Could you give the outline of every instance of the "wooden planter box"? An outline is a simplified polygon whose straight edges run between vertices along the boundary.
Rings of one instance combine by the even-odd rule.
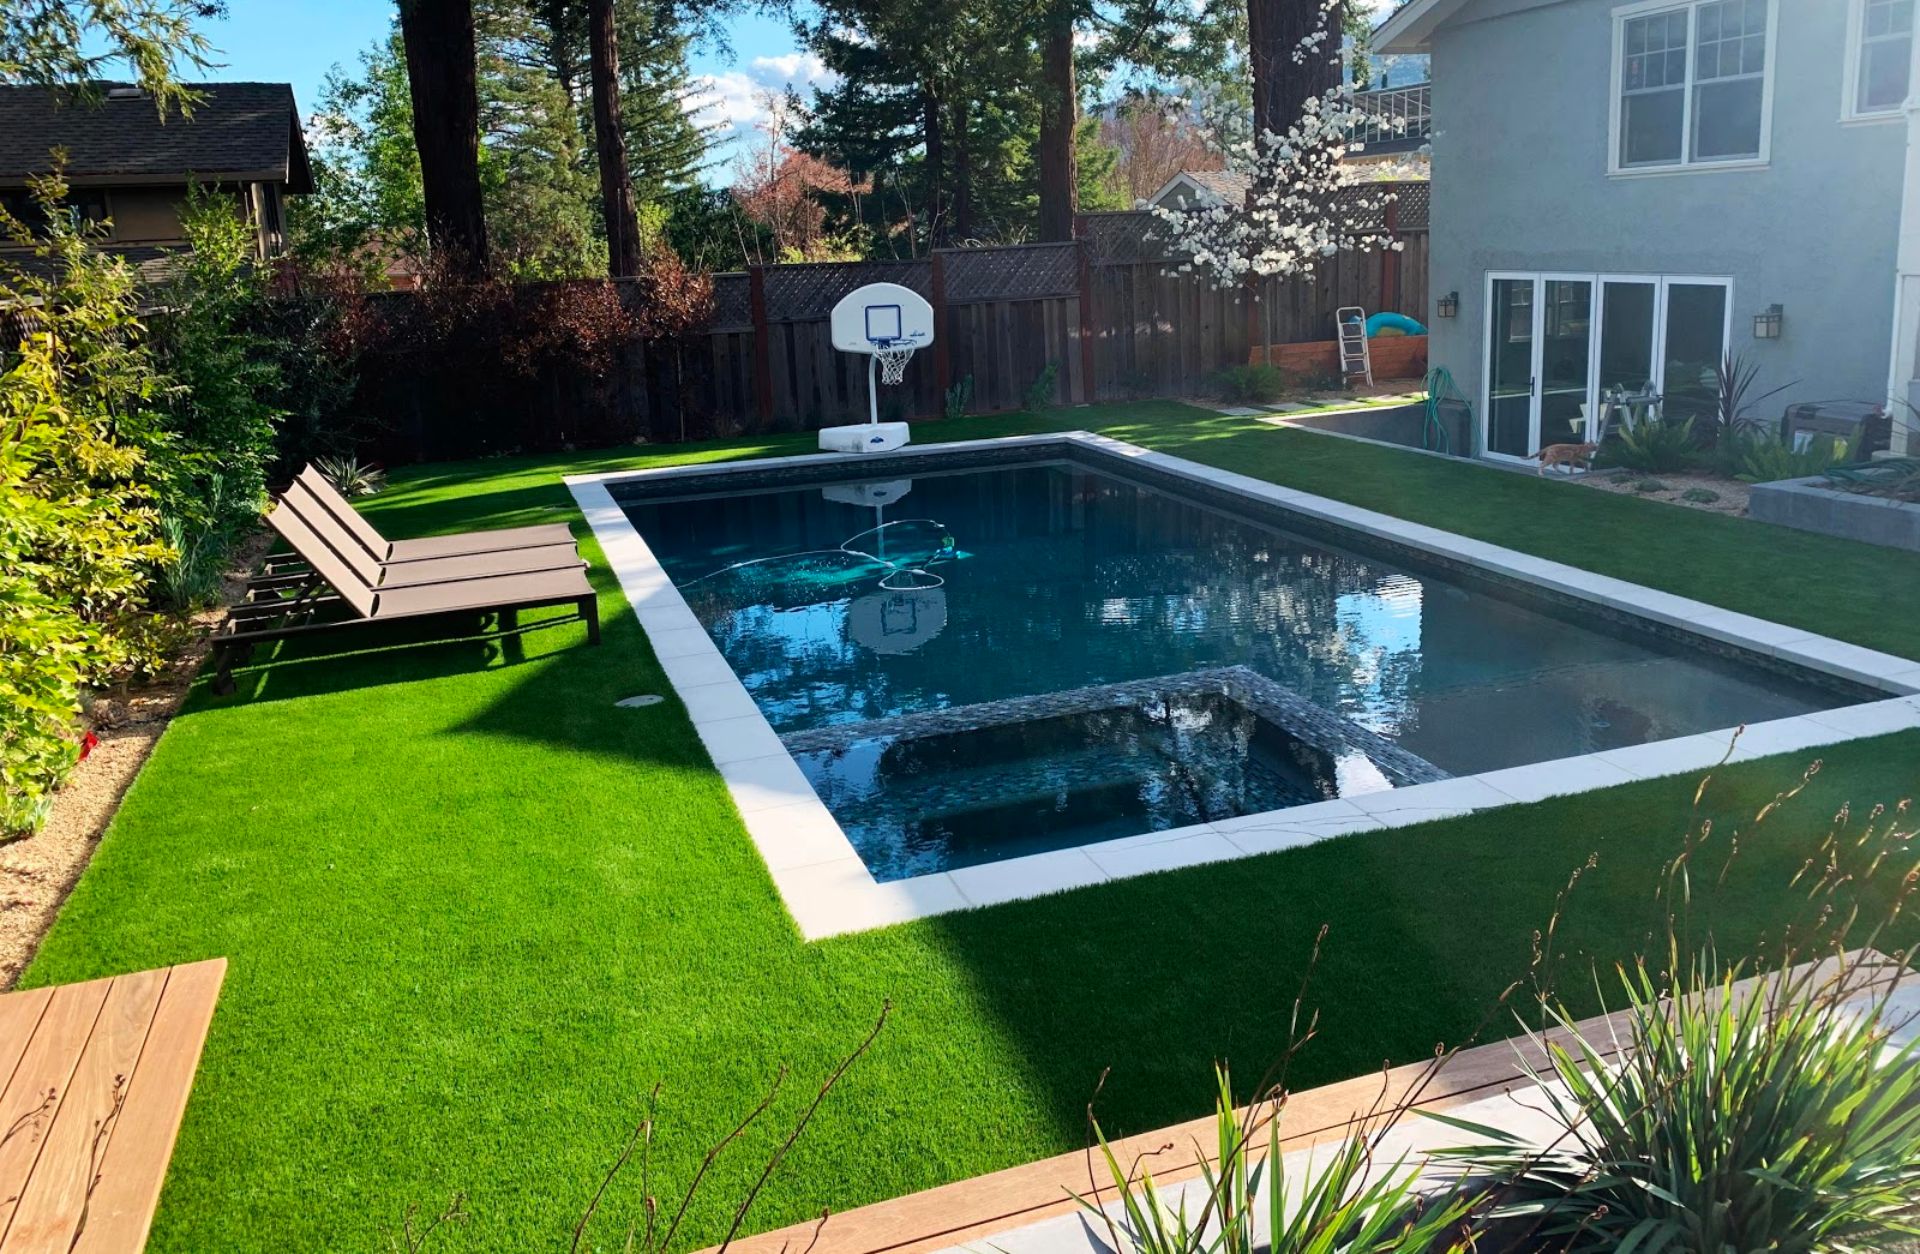
[[[1252,347],[1248,364],[1268,362],[1291,373],[1302,375],[1339,375],[1340,363],[1337,341],[1316,341]],[[1377,336],[1369,341],[1375,379],[1418,379],[1425,377],[1428,360],[1428,336]]]

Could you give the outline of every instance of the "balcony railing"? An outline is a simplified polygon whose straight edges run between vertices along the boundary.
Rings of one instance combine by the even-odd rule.
[[[1355,92],[1354,106],[1367,113],[1371,120],[1356,127],[1352,139],[1357,155],[1365,155],[1416,151],[1426,145],[1431,135],[1431,83]]]

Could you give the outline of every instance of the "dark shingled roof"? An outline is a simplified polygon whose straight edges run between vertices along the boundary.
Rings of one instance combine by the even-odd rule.
[[[125,84],[100,83],[101,99],[93,104],[58,89],[35,86],[0,86],[0,185],[19,185],[29,175],[52,169],[51,149],[66,149],[66,175],[75,185],[125,183],[184,183],[190,177],[206,181],[243,178],[285,181],[295,193],[311,191],[311,176],[292,89],[285,83],[212,83],[193,86],[204,97],[186,118],[171,110],[163,123],[151,98],[127,92]]]

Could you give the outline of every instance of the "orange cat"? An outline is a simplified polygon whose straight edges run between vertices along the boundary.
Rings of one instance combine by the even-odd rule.
[[[1547,446],[1535,455],[1540,464],[1538,473],[1543,475],[1550,466],[1566,465],[1570,470],[1577,464],[1584,470],[1591,470],[1592,460],[1599,447],[1596,443],[1561,443]]]

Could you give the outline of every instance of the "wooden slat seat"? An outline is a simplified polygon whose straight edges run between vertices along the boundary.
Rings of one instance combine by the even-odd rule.
[[[0,996],[0,1254],[78,1251],[112,1254],[143,1249],[226,967],[225,958]]]

